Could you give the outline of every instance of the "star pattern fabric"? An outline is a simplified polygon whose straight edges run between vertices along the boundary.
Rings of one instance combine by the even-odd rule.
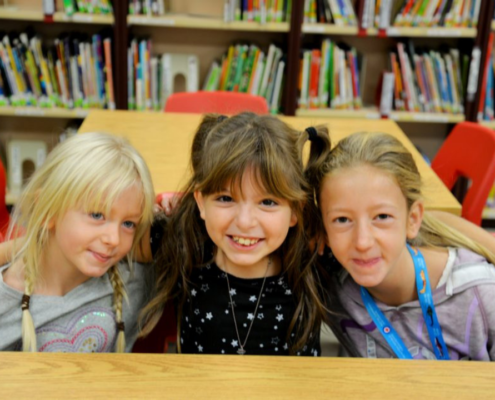
[[[267,278],[257,313],[254,316],[254,310],[261,288],[263,278],[251,279],[241,279],[229,274],[231,293],[240,338],[237,337],[232,312],[225,273],[214,264],[194,269],[191,277],[190,294],[183,310],[180,332],[181,352],[186,353],[225,354],[236,354],[240,346],[239,342],[244,343],[251,321],[254,320],[252,328],[244,348],[247,355],[289,355],[287,333],[295,308],[294,298],[284,276],[280,275]],[[297,355],[317,356],[322,355],[318,336],[305,346]]]

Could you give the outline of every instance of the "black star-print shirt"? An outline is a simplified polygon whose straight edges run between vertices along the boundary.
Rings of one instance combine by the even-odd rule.
[[[191,277],[190,297],[186,302],[181,320],[180,335],[181,349],[182,353],[237,354],[242,342],[247,355],[289,355],[289,347],[287,341],[287,333],[295,308],[294,297],[283,276],[267,277],[257,312],[254,313],[264,278],[250,279],[241,279],[229,274],[230,288],[239,335],[236,332],[225,273],[214,264],[194,270]],[[319,356],[321,352],[318,336],[297,354]],[[249,336],[245,339],[251,323],[253,323]]]
[[[226,275],[215,263],[204,267],[194,269],[190,278],[190,295],[184,306],[181,318],[180,335],[181,352],[197,354],[238,354],[239,342],[243,343],[247,355],[289,355],[287,333],[296,307],[295,300],[284,275],[279,275],[267,278],[256,315],[254,313],[264,278],[250,279],[241,279],[229,274],[230,289],[239,333],[239,338],[236,332],[228,290]],[[317,336],[304,346],[296,355],[321,356],[319,331]],[[153,253],[156,254],[157,246],[163,235],[163,230],[154,224],[152,230],[152,243]],[[246,337],[250,324],[254,320],[247,341]]]

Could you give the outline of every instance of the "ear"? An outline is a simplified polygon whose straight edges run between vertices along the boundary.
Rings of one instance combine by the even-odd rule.
[[[200,212],[200,215],[203,220],[205,220],[205,215],[204,198],[201,192],[199,191],[195,191],[194,193],[194,197],[197,205]]]
[[[297,224],[298,220],[296,213],[293,211],[291,211],[290,223],[290,227],[294,227]]]
[[[416,200],[411,207],[408,214],[407,227],[406,231],[408,239],[414,239],[418,235],[422,222],[424,211],[424,205],[422,200]]]
[[[56,225],[56,221],[55,218],[53,218],[49,220],[46,226],[47,226],[48,231],[49,230],[53,229]]]

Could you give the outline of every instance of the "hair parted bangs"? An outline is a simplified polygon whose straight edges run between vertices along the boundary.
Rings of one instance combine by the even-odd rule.
[[[409,209],[414,202],[422,198],[421,192],[422,184],[422,180],[418,169],[412,155],[404,146],[400,141],[391,135],[377,132],[359,132],[348,136],[340,141],[328,156],[325,174],[336,172],[340,169],[356,167],[362,165],[368,165],[378,169],[390,175],[398,184],[406,200]]]
[[[274,127],[270,129],[265,128],[267,121],[276,125],[281,122],[269,116],[253,116],[252,121],[233,130],[231,125],[236,125],[235,116],[224,122],[228,127],[228,133],[223,132],[224,123],[220,124],[207,138],[203,152],[210,156],[204,157],[195,177],[196,189],[206,195],[225,190],[229,185],[231,191],[239,190],[242,196],[241,182],[246,173],[252,173],[255,180],[260,188],[277,197],[285,199],[292,203],[296,203],[306,200],[307,183],[302,172],[302,161],[298,156],[292,157],[287,151],[297,153],[296,143],[298,135],[295,131],[293,142],[287,140],[286,125],[282,128]],[[279,136],[277,132],[285,132]],[[295,164],[294,159],[300,161]],[[258,123],[257,118],[263,122]],[[247,113],[241,115],[251,115]]]

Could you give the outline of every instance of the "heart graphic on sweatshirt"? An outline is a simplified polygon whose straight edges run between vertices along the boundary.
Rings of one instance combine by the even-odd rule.
[[[39,352],[109,352],[113,350],[116,334],[116,327],[115,316],[110,308],[98,307],[93,306],[78,310],[78,312],[69,316],[72,318],[62,319],[57,319],[56,323],[44,325],[43,327],[36,330]]]

